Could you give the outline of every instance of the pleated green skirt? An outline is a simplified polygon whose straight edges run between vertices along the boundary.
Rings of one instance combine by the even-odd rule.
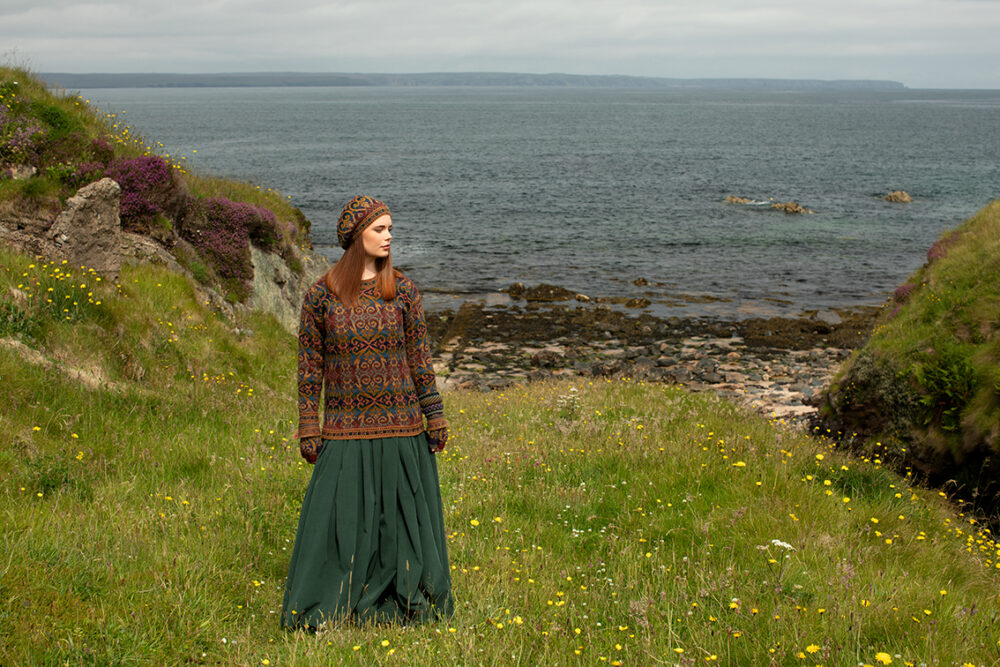
[[[350,620],[361,623],[413,623],[451,616],[453,603],[437,465],[424,434],[416,436],[357,440],[325,440],[305,494],[285,588],[281,621],[286,628],[316,628],[325,622]]]

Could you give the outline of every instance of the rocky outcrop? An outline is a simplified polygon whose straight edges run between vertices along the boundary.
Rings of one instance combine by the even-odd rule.
[[[781,210],[787,214],[800,214],[813,213],[815,212],[793,201],[786,202],[775,202],[771,204],[771,208]]]
[[[294,272],[279,255],[263,251],[251,245],[251,259],[254,271],[251,303],[252,307],[273,313],[286,330],[294,334],[297,332],[302,301],[306,291],[328,267],[327,259],[317,253],[304,253],[302,258],[303,270],[301,274]]]
[[[302,299],[306,290],[328,266],[328,260],[316,252],[295,250],[302,270],[294,272],[282,255],[249,246],[254,271],[251,296],[247,304],[231,303],[215,288],[198,282],[177,259],[184,248],[188,256],[196,256],[196,251],[183,239],[174,234],[166,242],[145,234],[122,231],[120,216],[120,187],[113,179],[105,178],[82,188],[68,200],[64,209],[54,211],[42,205],[32,207],[29,202],[0,202],[0,242],[18,251],[50,260],[65,260],[75,266],[84,266],[108,278],[117,278],[123,263],[155,263],[192,277],[200,299],[228,318],[249,307],[271,312],[289,332],[296,334]],[[169,191],[181,193],[163,201],[170,203],[185,196],[183,189],[174,187]]]
[[[47,205],[22,202],[16,207],[11,201],[0,204],[0,242],[22,252],[52,260],[65,260],[76,266],[85,266],[106,277],[116,278],[120,270],[122,255],[122,235],[119,214],[120,187],[112,180],[106,178],[82,188],[67,201],[64,210],[51,210]]]
[[[897,203],[908,203],[912,202],[912,198],[906,191],[900,190],[896,190],[890,192],[882,197],[886,201]]]
[[[547,302],[564,301],[574,299],[576,295],[574,292],[561,287],[543,283],[530,288],[525,288],[521,283],[516,283],[508,288],[508,293],[515,298],[521,298],[530,302]]]
[[[33,256],[44,256],[55,251],[45,239],[46,234],[59,212],[42,205],[38,205],[15,207],[10,201],[0,202],[0,243]]]
[[[122,257],[121,238],[121,225],[119,215],[119,197],[121,190],[118,184],[110,178],[105,178],[80,189],[77,194],[68,200],[64,211],[58,216],[45,237],[54,247],[55,258],[65,259],[75,266],[85,266],[106,277],[116,278],[120,270]]]

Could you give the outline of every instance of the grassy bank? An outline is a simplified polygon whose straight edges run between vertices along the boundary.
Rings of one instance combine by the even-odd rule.
[[[449,622],[412,628],[333,627],[312,635],[280,631],[278,613],[299,507],[310,472],[288,438],[294,428],[294,341],[270,317],[254,316],[233,325],[196,300],[190,280],[153,266],[125,267],[118,283],[98,282],[87,271],[0,252],[0,292],[4,300],[0,352],[0,478],[0,654],[10,664],[250,664],[713,664],[996,664],[1000,649],[1000,551],[991,534],[934,492],[916,488],[875,461],[853,459],[822,438],[808,438],[720,401],[659,385],[604,381],[532,385],[505,393],[445,395],[454,438],[439,463],[458,611]]]
[[[936,484],[945,484],[996,514],[1000,505],[1000,359],[1000,201],[995,201],[958,227],[945,233],[927,253],[927,262],[896,290],[894,302],[884,312],[868,343],[854,354],[840,373],[828,395],[826,414],[835,428],[856,436],[858,447],[871,449],[876,444],[901,466],[910,466]]]
[[[41,80],[22,69],[0,66],[0,223],[0,238],[19,238],[11,230],[26,230],[37,238],[43,238],[69,199],[86,187],[104,178],[112,178],[121,188],[118,211],[122,230],[150,237],[203,283],[214,288],[231,301],[245,301],[252,296],[253,272],[250,246],[279,255],[294,273],[303,273],[303,251],[310,247],[308,219],[285,198],[271,189],[189,171],[186,156],[170,155],[160,143],[149,142],[125,122],[124,113],[100,112],[81,96],[50,91]]]

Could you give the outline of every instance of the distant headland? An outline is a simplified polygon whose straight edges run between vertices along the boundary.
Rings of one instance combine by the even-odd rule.
[[[522,73],[476,72],[399,74],[272,72],[252,73],[212,73],[200,74],[166,73],[46,73],[38,75],[50,85],[66,89],[168,87],[263,87],[448,86],[536,87],[648,89],[686,89],[832,91],[860,90],[893,92],[907,89],[901,82],[878,80],[832,80],[744,78],[668,78],[615,75],[534,74]]]

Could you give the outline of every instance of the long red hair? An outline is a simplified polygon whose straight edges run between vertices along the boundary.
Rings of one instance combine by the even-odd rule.
[[[359,238],[350,244],[336,264],[327,271],[324,277],[327,288],[348,308],[356,307],[364,270],[366,257],[363,244]],[[388,301],[396,297],[396,278],[402,274],[392,268],[391,252],[388,256],[376,259],[375,263],[377,284],[383,300]]]

